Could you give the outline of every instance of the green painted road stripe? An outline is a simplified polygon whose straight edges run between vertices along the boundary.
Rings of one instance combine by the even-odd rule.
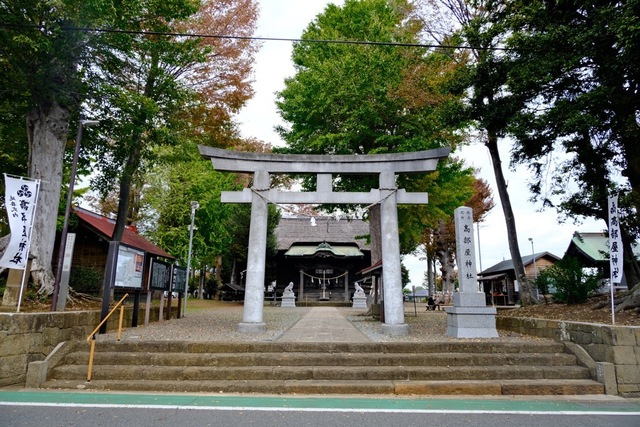
[[[0,405],[21,404],[83,405],[90,406],[98,405],[119,406],[160,407],[164,406],[194,408],[260,408],[302,410],[341,409],[371,411],[420,411],[453,413],[454,412],[541,413],[611,413],[640,415],[640,402],[614,399],[605,401],[523,400],[460,399],[396,398],[304,397],[241,396],[223,395],[155,394],[100,393],[86,392],[0,391]]]

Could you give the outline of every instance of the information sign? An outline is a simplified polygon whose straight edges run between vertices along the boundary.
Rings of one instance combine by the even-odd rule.
[[[171,264],[157,260],[158,259],[152,259],[151,264],[150,285],[150,289],[154,290],[165,291],[169,291],[171,283]]]
[[[115,287],[120,288],[142,289],[142,281],[144,266],[144,252],[124,245],[120,243],[118,250],[116,273],[114,284]]]
[[[185,292],[186,288],[186,283],[187,277],[186,268],[182,267],[174,266],[173,269],[173,276],[172,291],[179,292]]]

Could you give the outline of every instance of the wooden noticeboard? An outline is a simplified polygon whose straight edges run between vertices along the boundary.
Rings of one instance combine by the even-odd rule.
[[[121,288],[142,289],[142,281],[144,266],[144,260],[145,254],[143,251],[130,247],[124,245],[120,243],[118,247],[116,271],[114,283],[114,287]]]
[[[150,288],[152,290],[165,291],[169,291],[171,286],[171,271],[172,267],[171,264],[157,260],[158,259],[153,259],[151,263]]]
[[[173,272],[172,291],[183,293],[186,291],[186,285],[187,277],[186,268],[183,267],[173,266]]]

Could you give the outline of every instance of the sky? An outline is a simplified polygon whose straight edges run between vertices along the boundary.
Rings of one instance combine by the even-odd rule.
[[[575,231],[601,231],[607,227],[603,221],[588,220],[578,225],[571,223],[559,224],[555,210],[539,211],[540,205],[531,204],[527,184],[530,175],[524,166],[509,170],[509,147],[503,143],[501,156],[511,202],[515,217],[521,256],[531,255],[532,253],[549,252],[559,257],[563,256]],[[285,78],[295,75],[291,59],[292,43],[284,41],[265,41],[256,57],[254,80],[255,95],[242,110],[238,118],[243,137],[254,137],[274,145],[281,145],[282,141],[274,130],[275,125],[284,124],[277,112],[274,93],[283,89]],[[477,176],[487,181],[492,189],[496,206],[480,226],[479,237],[476,229],[477,266],[479,271],[486,269],[510,257],[504,217],[497,192],[488,150],[481,144],[474,144],[466,147],[456,154],[469,165],[480,170]],[[297,39],[312,20],[330,3],[341,5],[343,0],[260,0],[260,14],[256,37]],[[411,285],[418,286],[422,284],[427,262],[413,256],[407,256],[402,261],[410,272]]]

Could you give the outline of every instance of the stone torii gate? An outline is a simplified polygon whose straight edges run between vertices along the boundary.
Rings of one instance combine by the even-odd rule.
[[[203,157],[211,160],[215,171],[253,173],[253,186],[240,192],[222,192],[221,199],[222,203],[251,203],[251,217],[243,318],[238,331],[246,333],[257,333],[266,330],[263,315],[268,203],[281,204],[380,204],[381,247],[383,268],[384,321],[381,332],[390,335],[407,335],[409,328],[404,318],[397,208],[397,204],[427,204],[428,193],[409,193],[396,187],[396,173],[423,173],[435,170],[439,160],[448,157],[450,150],[445,148],[417,152],[371,155],[300,155],[268,154],[232,151],[200,146],[199,150]],[[270,188],[270,174],[313,174],[317,174],[316,192],[284,192]],[[379,175],[379,188],[364,192],[333,192],[332,174]]]

